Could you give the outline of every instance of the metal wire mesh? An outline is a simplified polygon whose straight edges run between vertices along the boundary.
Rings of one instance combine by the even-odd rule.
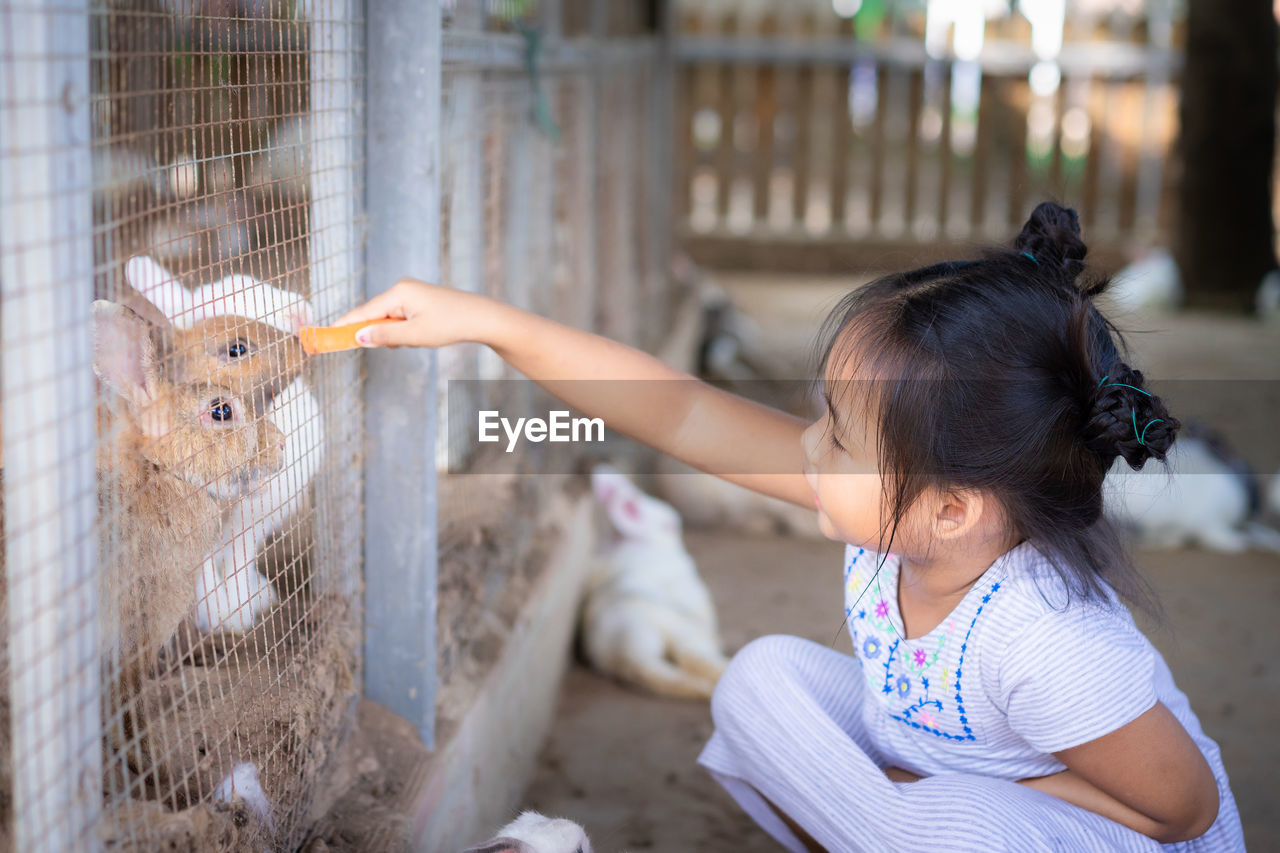
[[[31,849],[295,849],[304,841],[314,790],[341,735],[360,667],[362,374],[354,354],[305,360],[295,334],[300,325],[330,322],[360,296],[363,176],[364,6],[355,0],[82,0],[51,7],[0,5],[0,194],[4,551],[0,697],[0,848]],[[440,246],[444,284],[487,293],[579,327],[650,346],[661,333],[662,290],[651,192],[665,176],[651,161],[655,39],[623,4],[445,3]],[[490,350],[464,346],[441,352],[441,392],[453,377],[516,378]],[[452,548],[468,507],[446,499],[441,505],[441,551]],[[440,620],[475,645],[474,610],[456,606]],[[533,555],[516,547],[488,568],[487,589]],[[542,481],[496,509],[535,518]],[[520,461],[523,474],[551,471],[553,455],[538,447]],[[529,383],[499,383],[476,394],[530,395]],[[436,461],[460,440],[445,432]]]
[[[359,573],[359,379],[352,357],[307,364],[295,333],[302,324],[323,322],[356,301],[362,27],[355,2],[114,0],[52,9],[3,8],[3,161],[4,477],[9,675],[2,686],[13,717],[12,779],[0,796],[11,794],[15,849],[158,849],[173,844],[204,849],[295,848],[302,840],[314,787],[336,745],[355,690]],[[57,139],[15,127],[63,128],[68,114],[80,123]],[[51,68],[67,68],[67,87],[35,86]],[[31,749],[74,718],[56,747]],[[58,800],[78,795],[78,811]]]

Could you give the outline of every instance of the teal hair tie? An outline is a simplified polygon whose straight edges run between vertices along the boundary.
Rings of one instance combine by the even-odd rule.
[[[1024,250],[1021,254],[1031,260],[1038,266],[1038,260],[1030,253]]]
[[[1136,424],[1136,412],[1135,410],[1133,419],[1134,429],[1140,445],[1146,446],[1144,439],[1146,430],[1153,424],[1157,422],[1163,422],[1163,419],[1154,419],[1144,426],[1141,434],[1138,434]]]
[[[1144,441],[1145,433],[1150,426],[1158,422],[1163,422],[1163,419],[1158,418],[1151,421],[1143,427],[1140,434],[1136,422],[1136,409],[1131,408],[1132,420],[1135,435],[1140,445],[1146,446]],[[1149,397],[1153,396],[1149,392],[1131,385],[1123,383],[1109,383],[1108,387],[1115,386],[1126,387],[1144,394]],[[1108,377],[1104,376],[1100,381],[1098,387],[1101,388]]]
[[[1123,383],[1110,383],[1107,387],[1115,386],[1126,387],[1144,394],[1148,396],[1152,396],[1149,392],[1131,385]],[[1099,388],[1103,387],[1103,384],[1109,376],[1104,376],[1099,382],[1097,387]]]

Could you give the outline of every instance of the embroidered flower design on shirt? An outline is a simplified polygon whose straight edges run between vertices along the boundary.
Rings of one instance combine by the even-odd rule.
[[[916,667],[921,667],[925,665],[928,657],[926,653],[923,649],[916,649],[913,653],[913,662]]]
[[[872,637],[867,639],[863,646],[863,650],[865,657],[872,659],[878,657],[881,649],[881,644],[877,638]]]
[[[885,618],[888,613],[888,606],[886,601],[882,599],[877,603],[874,611],[876,616],[880,618]]]
[[[895,688],[897,694],[900,698],[904,698],[910,693],[911,687],[911,680],[905,676],[899,676],[896,683]]]
[[[933,727],[937,721],[933,714],[932,714],[927,710],[921,710],[917,717],[920,724],[929,727]]]

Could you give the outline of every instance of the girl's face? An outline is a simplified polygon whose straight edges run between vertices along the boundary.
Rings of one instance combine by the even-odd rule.
[[[802,443],[806,458],[805,475],[814,493],[821,531],[829,538],[874,550],[881,550],[882,481],[876,458],[875,432],[865,420],[842,417],[836,421],[829,412],[803,432]]]

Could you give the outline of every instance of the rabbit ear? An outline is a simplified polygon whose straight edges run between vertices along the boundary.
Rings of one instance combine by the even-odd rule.
[[[533,847],[526,842],[521,840],[507,837],[497,837],[477,846],[465,849],[462,853],[539,853]]]
[[[622,495],[631,495],[638,491],[625,475],[612,466],[606,463],[600,463],[594,467],[591,476],[593,491],[600,502],[609,506]]]
[[[122,305],[104,300],[96,300],[92,305],[94,372],[113,392],[136,406],[154,401],[153,392],[157,380],[156,348],[151,336],[152,327],[136,314]]]
[[[192,296],[185,286],[167,270],[149,256],[135,256],[125,264],[125,272],[128,283],[159,309],[171,322],[186,328],[195,320],[190,315],[192,304]]]

